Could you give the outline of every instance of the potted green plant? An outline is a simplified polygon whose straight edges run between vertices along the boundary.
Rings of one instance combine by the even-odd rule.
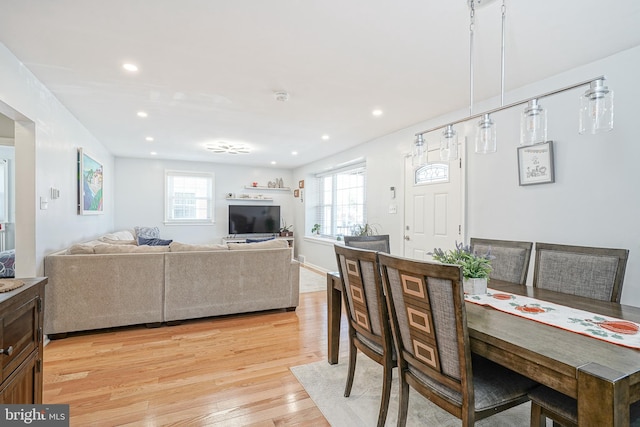
[[[469,246],[465,246],[456,242],[456,249],[445,251],[439,248],[434,249],[434,251],[430,253],[435,261],[447,264],[454,264],[462,266],[463,282],[464,292],[470,294],[479,294],[486,293],[487,284],[491,270],[491,261],[492,257],[489,253],[481,255],[473,252]]]
[[[320,224],[314,224],[311,230],[311,233],[314,234],[319,235],[320,233],[320,228],[321,228]]]
[[[283,237],[290,237],[294,236],[292,231],[293,225],[288,225],[284,219],[282,219],[282,225],[279,231],[280,231],[280,236]]]
[[[354,226],[353,225],[352,234],[354,236],[368,236],[377,235],[378,233],[376,226],[366,223],[363,225],[358,224]]]

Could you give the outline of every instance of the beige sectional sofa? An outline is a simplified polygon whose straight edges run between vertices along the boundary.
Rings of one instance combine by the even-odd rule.
[[[49,279],[45,296],[45,334],[55,337],[70,332],[140,324],[153,324],[205,317],[277,309],[295,309],[299,301],[299,263],[292,259],[292,252],[286,241],[276,240],[254,243],[230,243],[226,245],[195,245],[173,242],[168,246],[138,246],[128,233],[119,232],[117,240],[112,235],[49,255],[45,259],[45,274]]]

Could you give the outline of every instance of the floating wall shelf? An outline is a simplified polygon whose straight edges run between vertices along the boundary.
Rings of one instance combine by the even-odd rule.
[[[289,187],[275,187],[255,186],[257,187],[251,186],[246,186],[243,188],[247,189],[264,190],[283,191],[289,191],[292,189]]]

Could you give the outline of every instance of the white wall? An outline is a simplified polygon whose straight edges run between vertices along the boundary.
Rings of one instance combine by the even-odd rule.
[[[115,165],[117,172],[115,183],[115,195],[117,208],[115,219],[115,229],[131,229],[136,226],[159,226],[161,238],[191,243],[219,243],[221,238],[228,234],[228,204],[264,204],[281,206],[281,216],[289,224],[293,223],[293,192],[244,189],[255,181],[261,186],[267,186],[268,181],[273,181],[277,178],[282,178],[285,187],[293,187],[292,174],[290,170],[271,168],[259,168],[202,162],[136,159],[132,158],[116,158]],[[209,172],[215,174],[215,225],[164,225],[164,188],[165,170],[175,170],[195,172]],[[228,193],[261,194],[265,197],[271,197],[274,201],[229,201],[224,197]]]
[[[111,196],[114,172],[112,156],[51,93],[4,45],[0,44],[0,112],[17,121],[15,137],[16,151],[16,185],[19,189],[16,195],[17,232],[16,237],[16,263],[18,274],[43,275],[43,258],[46,254],[65,247],[74,242],[88,240],[113,228],[114,202]],[[77,176],[76,147],[82,147],[103,163],[105,178],[105,207],[103,215],[81,216],[76,214],[77,198]],[[47,210],[39,210],[39,197],[49,197],[51,186],[60,189],[60,198],[49,202]],[[35,267],[22,270],[27,264]],[[24,228],[21,233],[20,222]]]
[[[554,141],[556,178],[553,184],[522,187],[518,185],[517,148],[519,141],[519,118],[522,108],[516,107],[493,115],[498,127],[498,152],[490,155],[473,154],[473,123],[457,126],[461,141],[468,134],[466,237],[479,237],[622,248],[630,250],[622,297],[622,303],[640,306],[640,203],[639,172],[640,146],[637,135],[636,103],[640,96],[640,86],[637,81],[640,69],[640,46],[506,94],[504,105],[548,92],[605,74],[609,87],[615,91],[615,129],[610,133],[595,135],[578,135],[578,99],[585,87],[562,93],[539,101],[548,111],[548,139]],[[382,224],[381,232],[391,234],[391,253],[403,254],[403,155],[408,152],[415,133],[469,116],[466,109],[430,120],[294,170],[294,179],[309,179],[312,174],[350,159],[365,156],[367,160],[368,187],[367,204],[369,222]],[[299,233],[296,239],[298,253],[304,255],[307,262],[328,270],[336,270],[332,243],[303,238]],[[388,186],[397,186],[398,215],[388,214]],[[479,113],[499,106],[499,101],[495,99],[476,104],[474,111]],[[306,201],[296,205],[296,225],[303,223]],[[428,141],[438,141],[438,133],[429,135]],[[310,225],[304,224],[305,231],[309,233]]]

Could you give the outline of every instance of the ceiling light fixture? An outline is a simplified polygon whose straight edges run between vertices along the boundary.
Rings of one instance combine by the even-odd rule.
[[[132,72],[136,72],[138,71],[138,67],[134,64],[130,63],[125,63],[121,66],[127,71]]]
[[[271,165],[275,165],[278,163],[275,161],[271,161],[270,163]]]
[[[372,111],[372,115],[378,117],[382,115],[383,113],[383,111],[379,109],[376,109]]]
[[[412,163],[415,168],[426,164],[426,149],[423,136],[436,130],[445,129],[442,135],[440,151],[442,160],[448,160],[452,153],[447,151],[455,132],[452,127],[457,124],[480,118],[477,127],[476,141],[475,148],[477,153],[490,153],[496,151],[496,132],[495,123],[491,118],[491,114],[524,104],[528,104],[523,113],[521,120],[521,144],[533,144],[546,141],[547,137],[547,123],[546,112],[539,103],[540,99],[588,85],[590,86],[581,97],[579,133],[598,133],[613,130],[613,92],[605,84],[606,76],[600,76],[539,95],[509,104],[504,106],[505,34],[506,8],[504,0],[502,2],[501,81],[501,102],[500,107],[478,114],[473,115],[473,86],[474,82],[473,67],[473,57],[475,12],[476,6],[485,5],[495,0],[467,0],[470,10],[470,77],[469,116],[442,126],[438,126],[415,134],[416,138],[412,146]]]
[[[327,134],[325,134],[321,136],[321,139],[326,141],[327,140],[331,139],[329,138],[331,137]]]
[[[289,100],[289,96],[288,92],[284,91],[277,91],[273,93],[276,100],[281,102],[285,102]]]
[[[207,144],[205,147],[207,150],[213,152],[215,154],[247,154],[251,153],[251,149],[248,147],[243,145],[226,143],[218,143],[214,144]]]
[[[139,111],[138,113],[137,111],[137,116],[143,118],[149,117],[147,113],[143,111]]]
[[[297,151],[293,151],[292,150],[291,155],[296,156],[298,155],[298,152]]]
[[[453,125],[447,125],[441,136],[440,143],[440,157],[442,161],[447,161],[456,160],[458,156],[458,141],[457,132],[453,129]]]
[[[149,142],[153,142],[154,140],[154,138],[150,136],[146,137],[145,140]]]

